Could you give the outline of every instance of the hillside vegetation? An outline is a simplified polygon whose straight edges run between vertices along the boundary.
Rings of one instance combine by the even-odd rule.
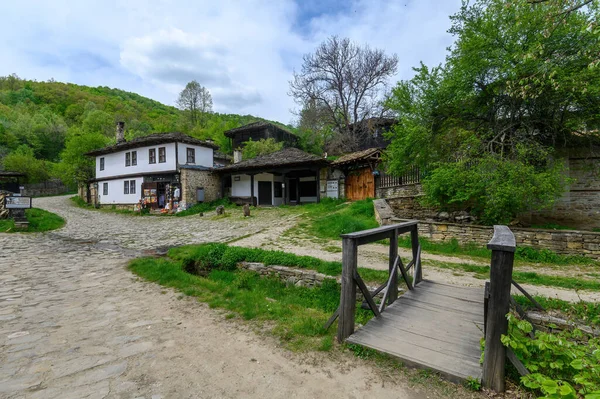
[[[202,125],[193,126],[183,111],[133,93],[106,87],[90,87],[53,81],[43,82],[24,80],[15,75],[0,77],[0,169],[27,173],[29,182],[40,182],[52,177],[57,177],[72,186],[93,176],[93,160],[83,155],[87,151],[107,145],[114,141],[115,122],[125,121],[127,139],[159,132],[179,131],[201,139],[213,139],[224,153],[231,152],[229,140],[223,135],[224,131],[262,119],[249,115],[222,114],[212,113]],[[289,131],[294,128],[285,126]]]

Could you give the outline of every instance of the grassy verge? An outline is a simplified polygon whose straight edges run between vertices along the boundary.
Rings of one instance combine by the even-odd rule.
[[[306,221],[299,224],[298,229],[307,234],[324,239],[339,239],[339,235],[378,227],[378,223],[375,219],[373,205],[371,199],[357,201],[350,203],[346,203],[342,200],[337,200],[325,198],[319,203],[302,205],[301,210]]]
[[[198,245],[190,245],[172,248],[168,252],[168,258],[186,263],[195,262],[201,262],[209,268],[215,267],[233,271],[239,262],[259,262],[269,265],[278,265],[313,270],[326,275],[335,276],[341,275],[342,267],[341,262],[327,261],[308,256],[300,256],[281,251],[229,246],[222,244],[202,244]],[[365,282],[381,283],[387,280],[389,272],[364,268],[358,268],[359,273]]]
[[[585,256],[571,255],[561,255],[546,249],[537,249],[529,247],[517,247],[515,258],[516,261],[550,264],[557,265],[570,265],[574,264],[591,265],[597,265],[598,262]],[[460,245],[456,239],[445,242],[433,242],[425,238],[420,238],[420,242],[422,250],[429,253],[456,256],[460,255],[485,259],[489,261],[491,257],[491,251],[475,244]],[[399,241],[399,246],[405,248],[411,248],[410,236],[403,236]]]
[[[25,213],[26,217],[29,222],[28,228],[24,229],[19,229],[15,227],[15,223],[12,219],[0,220],[0,232],[43,232],[57,229],[63,227],[65,223],[65,220],[56,214],[37,208],[26,209]]]
[[[253,272],[237,270],[229,263],[245,254],[252,258],[247,260],[258,261],[251,256],[262,253],[269,260],[281,255],[271,251],[252,250],[245,253],[246,248],[228,247],[220,243],[170,249],[168,258],[140,258],[132,261],[128,266],[134,273],[147,280],[176,289],[185,295],[194,297],[214,308],[226,309],[231,312],[228,317],[241,317],[247,320],[268,321],[273,323],[272,333],[293,350],[328,350],[332,348],[336,329],[334,325],[328,330],[324,330],[323,326],[339,304],[340,287],[336,280],[326,280],[321,287],[310,288],[287,285],[275,277],[263,278]],[[206,277],[200,277],[186,272],[191,262],[209,273]],[[356,312],[357,323],[366,323],[371,317],[371,312],[358,308]],[[314,266],[322,262],[317,259],[305,257],[297,260],[305,266]],[[277,264],[290,263],[291,258],[286,258]],[[293,266],[303,267],[295,263]]]
[[[513,271],[513,277],[516,282],[521,283],[542,286],[556,287],[568,289],[581,290],[600,291],[600,281],[580,279],[573,277],[566,277],[550,275],[546,275],[533,272],[527,272]],[[445,269],[461,270],[465,272],[474,273],[474,278],[489,279],[489,266],[481,266],[466,264],[438,262],[429,262],[432,266]]]
[[[576,320],[584,324],[587,324],[595,326],[600,326],[600,303],[597,303],[581,301],[574,303],[569,302],[554,298],[550,298],[542,296],[533,296],[546,310],[556,310],[561,312],[568,319]],[[534,306],[525,296],[515,296],[515,300],[526,310],[534,310]]]

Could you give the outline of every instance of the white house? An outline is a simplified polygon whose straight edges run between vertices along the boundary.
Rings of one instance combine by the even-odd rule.
[[[279,151],[247,160],[243,160],[217,170],[226,184],[231,184],[231,193],[230,197],[234,202],[261,205],[267,205],[298,204],[312,202],[319,202],[325,187],[321,182],[321,171],[327,168],[328,162],[323,158],[307,153],[295,148],[285,148]]]
[[[126,141],[123,132],[124,125],[121,121],[117,126],[117,144],[90,152],[85,155],[95,156],[95,178],[91,181],[94,195],[92,201],[98,204],[125,207],[132,207],[142,201],[152,208],[162,208],[172,200],[177,204],[184,207],[203,201],[211,201],[220,197],[221,191],[219,175],[213,174],[215,145],[177,132],[169,133],[159,133]]]

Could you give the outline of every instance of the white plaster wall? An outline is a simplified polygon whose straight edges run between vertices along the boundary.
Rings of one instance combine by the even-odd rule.
[[[137,204],[141,198],[143,178],[142,176],[135,176],[124,179],[120,179],[105,181],[98,181],[98,186],[99,200],[100,204]],[[124,181],[129,181],[131,180],[135,180],[136,192],[135,194],[124,194]],[[104,183],[108,183],[108,195],[103,195],[103,189]]]
[[[178,161],[180,165],[187,165],[187,148],[195,148],[195,163],[190,165],[196,165],[208,167],[214,167],[213,154],[213,149],[201,146],[187,144],[181,143],[177,143],[178,149]]]
[[[283,177],[267,173],[259,174],[254,176],[254,193],[260,203],[260,200],[258,190],[258,181],[264,181],[271,182],[271,190],[272,194],[271,203],[276,206],[283,204],[283,197],[277,198],[274,197],[274,189],[273,182],[278,181],[283,182]],[[244,175],[237,175],[241,179],[236,182],[236,175],[232,175],[232,188],[231,195],[234,197],[250,197],[251,193],[250,182],[250,176]]]
[[[113,176],[168,171],[176,170],[175,151],[175,143],[169,143],[153,146],[146,146],[128,150],[121,151],[96,157],[96,178],[99,179]],[[125,152],[137,151],[137,165],[125,167]],[[159,161],[158,147],[166,147],[166,163],[161,163],[157,162]],[[156,148],[156,163],[149,165],[149,149]],[[100,172],[100,160],[103,156],[105,160],[105,169]],[[196,157],[199,156],[197,151]],[[212,153],[212,149],[209,149]]]

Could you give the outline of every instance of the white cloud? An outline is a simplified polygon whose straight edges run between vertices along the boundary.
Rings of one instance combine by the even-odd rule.
[[[111,86],[149,96],[167,104],[174,104],[178,93],[188,81],[195,79],[212,91],[215,111],[232,113],[253,114],[287,123],[293,118],[289,111],[296,106],[288,95],[288,84],[294,68],[299,69],[303,54],[311,51],[329,35],[336,34],[398,54],[401,63],[397,78],[409,78],[412,74],[411,68],[421,60],[429,64],[441,62],[452,39],[445,31],[449,26],[448,15],[457,11],[461,0],[386,1],[382,0],[356,0],[342,5],[329,0],[296,3],[292,0],[270,1],[264,0],[180,1],[175,4],[161,0],[107,0],[100,2],[77,0],[57,0],[49,7],[40,2],[24,1],[3,4],[4,22],[0,27],[0,34],[4,39],[0,44],[0,75],[16,72],[22,77],[41,80],[52,78],[81,84]]]

